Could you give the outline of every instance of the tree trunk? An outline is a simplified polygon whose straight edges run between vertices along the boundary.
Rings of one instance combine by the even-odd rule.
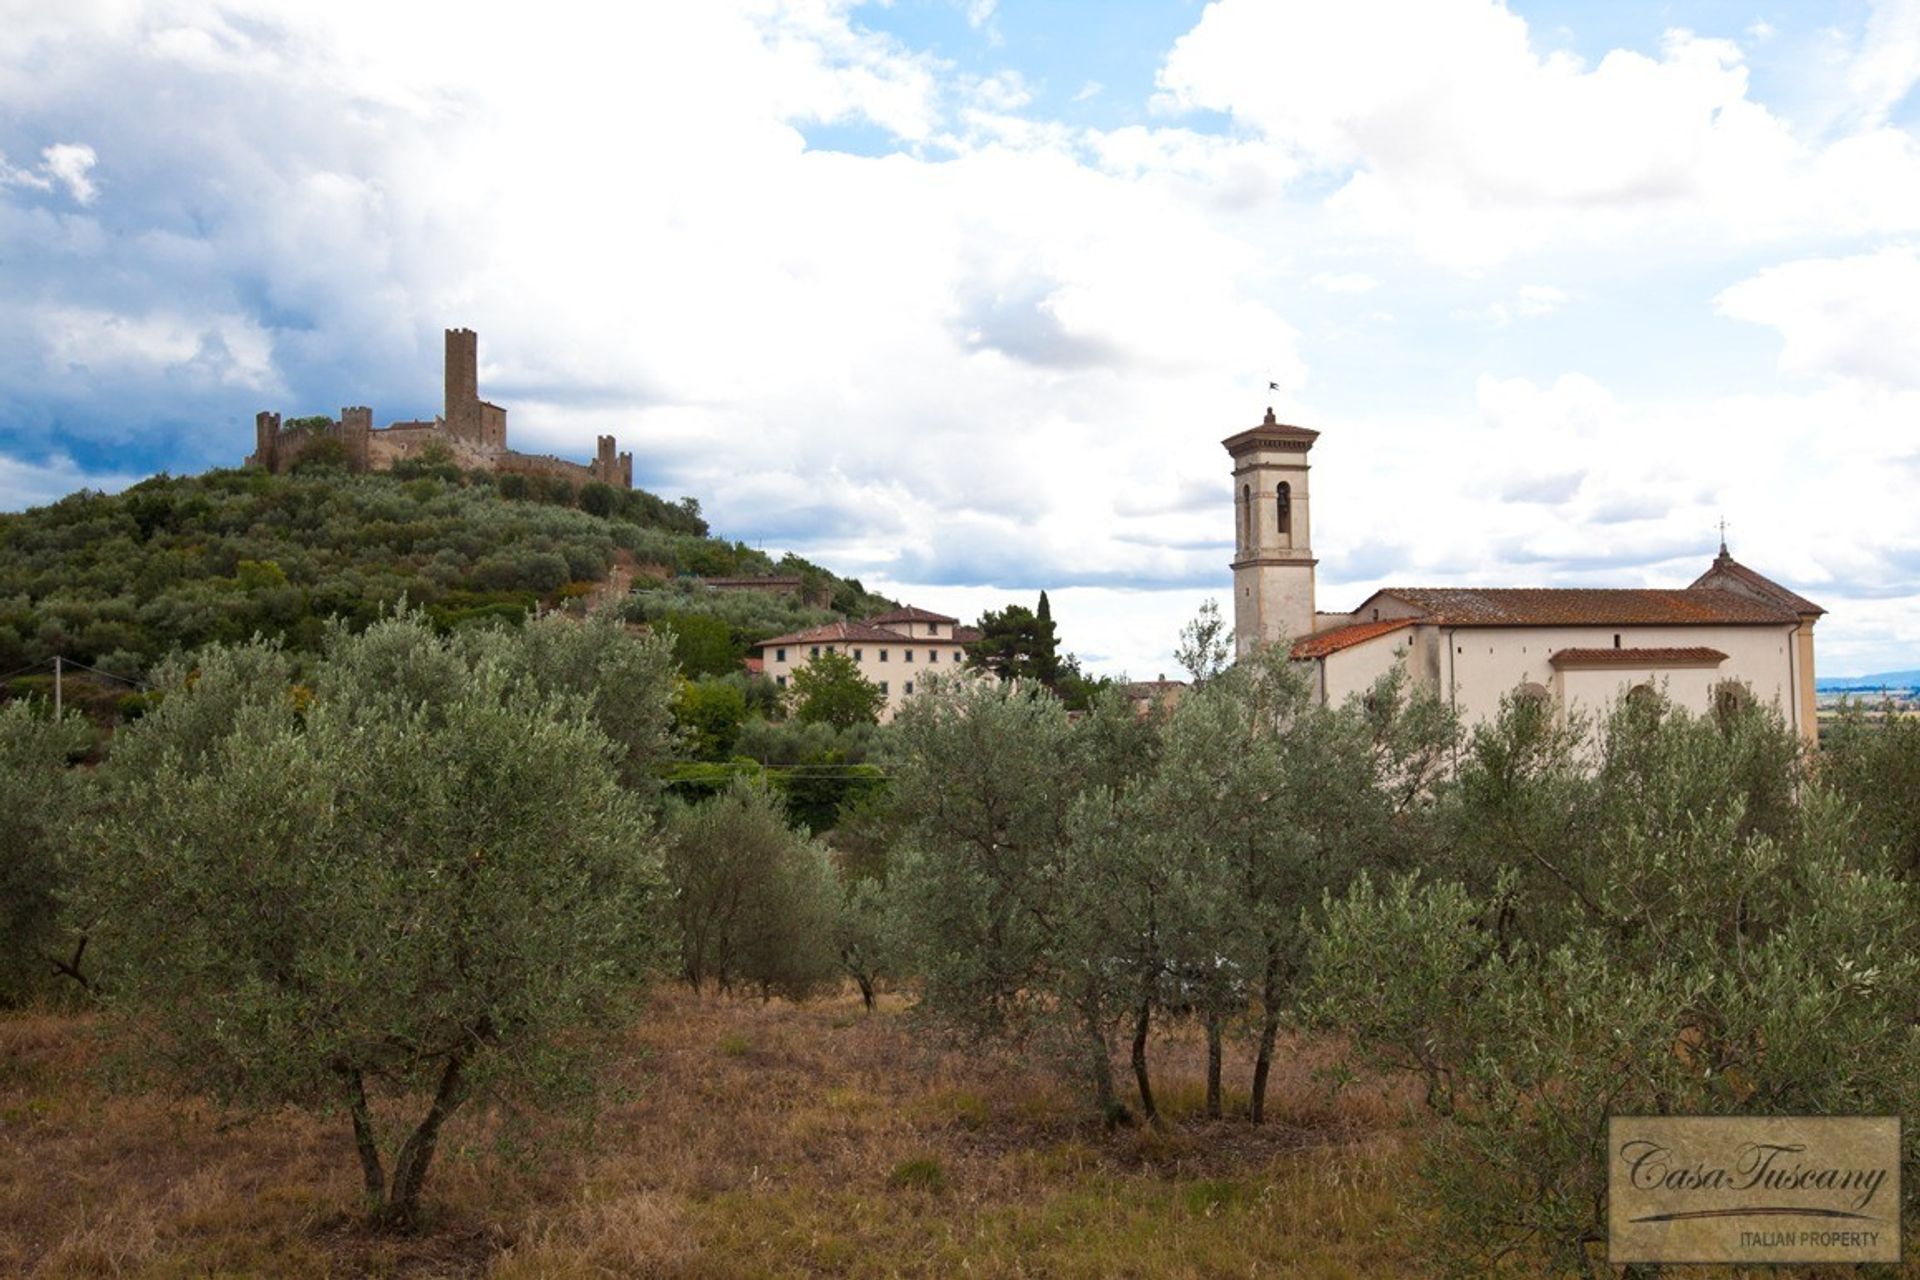
[[[1158,1123],[1158,1115],[1150,1084],[1147,1055],[1147,1041],[1150,1025],[1152,1003],[1150,997],[1143,997],[1136,1011],[1135,1026],[1132,1044],[1132,1063],[1144,1116],[1149,1122]]]
[[[389,1224],[404,1226],[412,1223],[440,1130],[447,1117],[464,1101],[466,1085],[463,1074],[465,1051],[456,1051],[449,1058],[432,1104],[426,1116],[403,1146],[396,1161],[391,1188],[382,1215]]]
[[[1279,1020],[1279,956],[1270,944],[1262,991],[1262,1026],[1255,1064],[1250,1105],[1251,1123],[1258,1124],[1264,1122],[1266,1096]]]
[[[1208,1052],[1206,1102],[1206,1116],[1211,1119],[1220,1119],[1222,1114],[1222,1020],[1218,1011],[1209,1011],[1205,1016]]]
[[[875,993],[874,984],[871,976],[863,974],[855,974],[856,981],[860,991],[864,1007],[869,1013],[875,1009]]]
[[[377,1142],[373,1131],[363,1077],[357,1068],[344,1070],[356,1145],[362,1169],[369,1206],[377,1210],[383,1207],[386,1192],[386,1182]]]
[[[1087,1046],[1088,1062],[1096,1097],[1096,1105],[1104,1123],[1110,1128],[1128,1120],[1127,1109],[1116,1099],[1112,1074],[1109,1045],[1094,1003],[1090,1002],[1082,1007]]]

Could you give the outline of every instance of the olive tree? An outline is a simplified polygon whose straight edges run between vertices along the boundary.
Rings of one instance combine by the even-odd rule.
[[[723,993],[742,983],[757,985],[764,992],[802,998],[840,980],[835,934],[839,909],[838,888],[825,849],[789,825],[785,805],[762,779],[741,777],[704,803],[675,807],[669,814],[666,832],[666,870],[680,945],[680,974],[697,990],[711,980]]]
[[[111,942],[104,989],[131,1029],[134,1051],[189,1085],[240,1104],[320,1106],[349,1116],[370,1206],[391,1224],[414,1218],[443,1124],[473,1100],[564,1096],[583,1081],[591,1039],[578,1033],[616,1022],[656,950],[658,855],[645,802],[620,781],[635,746],[610,740],[588,699],[530,677],[525,659],[493,644],[472,652],[411,617],[382,620],[360,637],[337,633],[302,685],[286,681],[285,659],[265,644],[207,651],[169,672],[159,708],[121,733],[110,762],[112,793],[84,901]],[[414,1118],[392,1131],[381,1121],[412,1105]]]
[[[1920,934],[1912,887],[1880,868],[1854,835],[1850,807],[1801,778],[1786,728],[1767,710],[1696,718],[1659,701],[1621,704],[1600,726],[1564,734],[1519,702],[1477,735],[1454,802],[1503,828],[1475,850],[1493,863],[1478,878],[1367,879],[1329,900],[1310,952],[1318,1021],[1348,1033],[1365,1063],[1417,1073],[1435,1114],[1419,1191],[1441,1218],[1440,1247],[1456,1270],[1476,1274],[1519,1248],[1538,1265],[1597,1274],[1605,1225],[1605,1125],[1609,1113],[1910,1113],[1920,1096],[1920,1049],[1911,1016],[1920,998]]]
[[[75,715],[56,722],[30,701],[23,699],[0,705],[0,1006],[18,1003],[40,988],[48,975],[61,972],[86,984],[80,967],[85,944],[83,934],[77,946],[63,935],[62,907],[71,887],[70,840],[81,819],[82,781],[69,766],[70,756],[85,748],[91,736],[87,724]]]

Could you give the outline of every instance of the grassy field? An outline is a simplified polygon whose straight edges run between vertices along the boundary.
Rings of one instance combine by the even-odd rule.
[[[1331,1097],[1309,1077],[1313,1055],[1294,1056],[1276,1081],[1277,1120],[1257,1133],[1242,1121],[1206,1126],[1194,1116],[1202,1097],[1199,1047],[1182,1043],[1162,1048],[1165,1104],[1183,1119],[1170,1133],[1104,1132],[1047,1072],[921,1043],[892,1002],[868,1017],[852,997],[802,1006],[671,993],[659,997],[616,1083],[632,1096],[605,1109],[589,1146],[506,1155],[477,1114],[458,1124],[429,1185],[430,1216],[420,1233],[399,1239],[366,1230],[355,1211],[357,1172],[345,1120],[286,1112],[252,1118],[221,1114],[191,1100],[109,1091],[91,1070],[99,1051],[85,1016],[37,1014],[0,1019],[0,1274],[198,1277],[416,1275],[527,1277],[834,1275],[1146,1276],[1419,1274],[1419,1256],[1387,1214],[1409,1162],[1397,1106],[1373,1092]]]

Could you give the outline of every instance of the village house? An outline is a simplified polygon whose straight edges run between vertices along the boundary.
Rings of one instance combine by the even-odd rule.
[[[962,671],[966,657],[965,646],[981,636],[976,628],[960,625],[955,617],[908,606],[856,622],[836,622],[764,640],[753,646],[762,672],[784,690],[795,670],[823,654],[844,654],[852,659],[864,678],[879,687],[886,697],[880,720],[890,721],[901,705],[921,687],[929,675],[953,675]]]

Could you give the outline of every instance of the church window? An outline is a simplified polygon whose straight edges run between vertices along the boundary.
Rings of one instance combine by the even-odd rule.
[[[1290,534],[1290,485],[1282,480],[1277,487],[1277,531],[1284,536]]]
[[[1250,547],[1253,542],[1252,532],[1254,511],[1250,486],[1243,485],[1240,519],[1241,528],[1240,530],[1242,547]]]
[[[1714,715],[1724,729],[1730,727],[1734,718],[1752,704],[1751,692],[1745,684],[1736,680],[1723,680],[1714,686],[1712,704]]]
[[[1613,648],[1618,649],[1622,648],[1621,640],[1621,636],[1618,632],[1613,635]]]
[[[1631,707],[1643,710],[1657,705],[1658,695],[1652,684],[1643,682],[1630,688],[1625,695],[1625,701]]]
[[[1551,695],[1546,687],[1536,682],[1524,682],[1516,688],[1516,700],[1544,707],[1551,704]]]

